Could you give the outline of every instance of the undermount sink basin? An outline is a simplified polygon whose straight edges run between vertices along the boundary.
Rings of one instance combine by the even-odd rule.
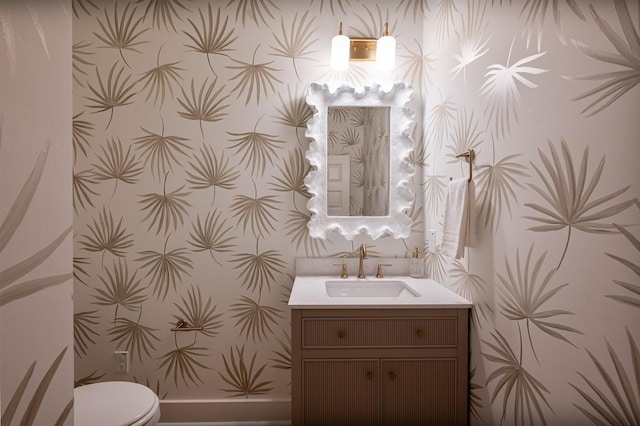
[[[375,279],[377,280],[356,281],[330,280],[325,282],[326,292],[331,297],[419,297],[420,295],[405,282],[401,280],[387,280]]]

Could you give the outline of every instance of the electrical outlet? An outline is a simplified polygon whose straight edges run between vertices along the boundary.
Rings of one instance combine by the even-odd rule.
[[[427,243],[429,252],[434,253],[436,252],[436,230],[431,228],[428,232],[427,237]]]
[[[129,373],[129,351],[114,351],[113,355],[114,371],[117,373]]]

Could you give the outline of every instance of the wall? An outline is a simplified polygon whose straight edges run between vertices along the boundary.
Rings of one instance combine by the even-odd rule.
[[[73,390],[72,291],[72,218],[71,169],[72,165],[71,138],[71,2],[30,2],[4,0],[0,2],[0,26],[3,36],[0,46],[0,208],[0,419],[2,426],[36,424],[73,424],[72,407]]]
[[[640,89],[638,84],[640,9],[637,0],[586,2],[432,2],[424,24],[424,50],[426,57],[424,120],[429,161],[424,178],[427,227],[441,231],[445,191],[449,178],[468,177],[468,165],[454,155],[473,147],[477,152],[475,171],[478,243],[458,261],[433,252],[426,263],[432,275],[474,302],[471,349],[471,424],[638,424],[640,307],[638,272],[640,263],[640,204],[639,131]]]
[[[309,216],[303,178],[309,166],[303,156],[309,144],[304,135],[311,112],[305,102],[306,86],[314,81],[365,83],[375,77],[374,63],[358,64],[342,75],[329,70],[330,43],[342,19],[348,35],[379,35],[386,19],[400,44],[397,54],[406,56],[420,44],[422,21],[409,10],[398,15],[393,1],[378,4],[295,0],[260,2],[244,9],[245,2],[172,1],[173,9],[160,10],[151,2],[76,2],[74,19],[74,220],[76,379],[78,383],[112,379],[134,380],[151,385],[165,400],[290,399],[290,323],[287,302],[294,275],[294,258],[314,256],[356,256],[359,245],[366,242],[370,256],[406,256],[414,246],[422,244],[422,208],[410,212],[416,219],[414,232],[405,240],[358,238],[351,242],[335,234],[326,242],[309,238],[306,226]],[[114,374],[111,359],[114,350],[130,350],[132,366],[128,374]],[[204,329],[200,332],[171,332],[179,318]],[[411,69],[405,63],[397,78],[412,82]],[[420,117],[421,100],[417,91],[412,106]],[[413,185],[419,191],[419,177]]]
[[[150,3],[77,1],[74,18],[74,221],[76,376],[78,382],[123,378],[150,384],[165,399],[287,399],[289,392],[289,322],[286,302],[294,274],[295,256],[351,256],[362,241],[373,255],[404,256],[423,239],[424,228],[441,231],[447,181],[469,175],[467,166],[454,156],[472,146],[478,152],[474,173],[477,189],[478,243],[459,261],[431,252],[426,260],[430,275],[473,301],[471,407],[472,424],[583,424],[606,400],[623,419],[637,398],[638,270],[638,140],[638,89],[632,82],[613,83],[622,69],[637,79],[638,2],[462,2],[395,1],[377,2],[290,1],[256,3],[230,2],[177,2],[163,12]],[[425,124],[416,126],[415,187],[425,194],[416,200],[414,233],[406,240],[357,238],[353,243],[337,236],[323,242],[306,236],[304,127],[310,113],[303,103],[307,83],[342,79],[359,84],[375,76],[368,64],[355,64],[343,77],[328,70],[329,41],[342,19],[350,36],[375,33],[387,16],[399,46],[394,78],[410,82],[416,90],[415,111]],[[129,375],[113,374],[111,352],[126,348],[133,356]],[[169,330],[180,317],[205,328],[202,332],[174,333]],[[616,363],[632,377],[626,383],[616,371]],[[610,375],[617,395],[605,383]]]

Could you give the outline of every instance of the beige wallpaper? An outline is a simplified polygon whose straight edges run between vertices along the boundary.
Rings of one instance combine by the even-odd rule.
[[[478,245],[457,262],[433,252],[426,263],[431,274],[474,302],[471,339],[471,423],[529,425],[638,424],[640,307],[638,274],[639,268],[640,170],[632,159],[640,153],[637,117],[640,101],[638,65],[640,14],[638,1],[619,1],[515,2],[434,2],[425,22],[424,51],[430,60],[425,107],[426,150],[432,160],[424,175],[427,228],[441,229],[443,197],[448,177],[469,176],[468,165],[454,156],[472,147],[477,153],[475,171]]]
[[[164,398],[203,398],[286,397],[290,390],[290,346],[288,300],[295,256],[351,256],[362,241],[373,255],[406,256],[414,245],[423,245],[425,229],[441,230],[447,181],[469,174],[468,167],[454,155],[472,147],[478,152],[474,173],[477,186],[478,243],[460,262],[431,252],[426,261],[430,276],[474,301],[471,335],[471,414],[473,424],[525,424],[638,423],[638,332],[639,195],[638,92],[639,10],[637,1],[387,1],[118,1],[74,1],[74,237],[76,382],[112,379],[111,352],[126,348],[132,355],[131,379],[151,385]],[[357,238],[353,243],[335,235],[327,241],[312,240],[306,235],[305,124],[311,113],[303,102],[307,83],[317,81],[364,83],[379,78],[370,64],[354,64],[344,76],[329,71],[329,44],[341,19],[349,36],[375,35],[386,20],[398,41],[397,65],[393,78],[411,83],[415,89],[416,149],[410,160],[419,168],[413,183],[417,194],[413,232],[407,240]],[[171,332],[178,318],[204,328],[199,332]]]
[[[70,142],[72,109],[71,48],[71,18],[66,12],[70,10],[71,2],[27,2],[2,0],[0,6],[0,106],[0,421],[3,426],[52,424],[73,425],[73,358],[72,321],[73,310],[72,249],[72,201],[71,184],[72,150]]]
[[[386,20],[404,43],[418,43],[423,22],[410,14],[396,16],[394,4],[280,1],[237,2],[174,1],[164,9],[161,2],[96,2],[74,2],[74,225],[76,381],[80,383],[117,378],[133,379],[151,386],[166,398],[288,397],[290,392],[290,342],[288,298],[294,275],[294,259],[298,256],[352,256],[363,241],[375,255],[403,256],[422,241],[422,209],[415,208],[415,232],[405,240],[359,238],[350,242],[337,235],[326,241],[310,239],[306,228],[308,195],[302,181],[310,166],[304,157],[308,142],[304,135],[311,111],[305,104],[306,85],[313,81],[341,79],[328,69],[330,39],[337,31],[339,18],[351,34],[378,34]],[[111,354],[115,350],[130,350],[132,363],[129,375],[112,374]],[[373,63],[356,66],[345,77],[365,83],[374,68]],[[197,332],[171,332],[178,319],[203,329]],[[421,111],[420,98],[416,93],[414,109]],[[361,19],[346,18],[357,9]]]

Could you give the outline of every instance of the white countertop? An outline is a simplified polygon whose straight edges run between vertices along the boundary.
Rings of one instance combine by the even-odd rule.
[[[359,309],[370,308],[428,308],[432,309],[449,308],[472,308],[472,303],[431,279],[423,278],[413,278],[405,276],[385,276],[381,281],[397,280],[403,281],[419,294],[411,297],[330,297],[326,292],[325,281],[359,282],[368,285],[375,286],[377,278],[360,279],[351,277],[344,280],[335,276],[296,276],[288,303],[289,307],[293,309],[310,308],[316,309],[349,308]]]

